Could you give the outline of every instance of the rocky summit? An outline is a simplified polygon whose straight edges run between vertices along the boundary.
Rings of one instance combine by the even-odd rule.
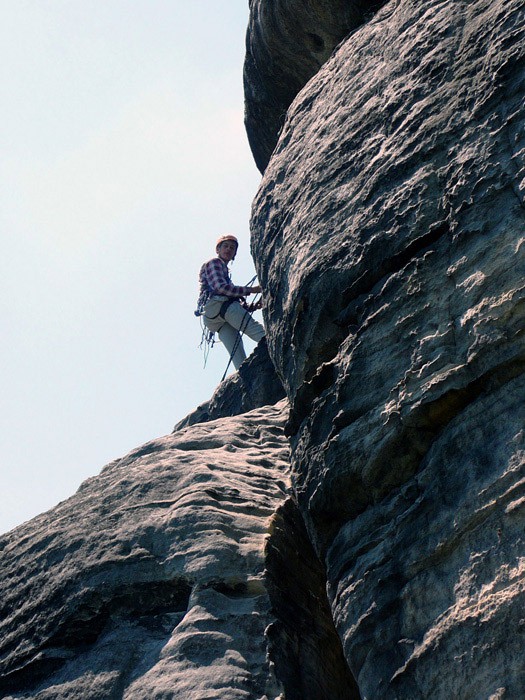
[[[251,212],[252,251],[265,293],[266,340],[235,374],[167,436],[151,442],[105,468],[58,507],[3,536],[0,541],[0,698],[16,699],[345,700],[522,700],[525,687],[525,199],[525,6],[522,0],[335,1],[250,0],[245,79],[247,129],[256,164],[265,173]]]

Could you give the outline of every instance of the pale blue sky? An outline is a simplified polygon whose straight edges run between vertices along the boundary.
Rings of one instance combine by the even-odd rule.
[[[197,290],[196,279],[200,263],[212,255],[217,235],[233,231],[242,243],[233,271],[234,281],[245,284],[254,272],[249,253],[249,209],[260,179],[251,157],[243,125],[242,69],[249,0],[52,0],[0,0],[1,193],[0,320],[1,345],[0,532],[6,531],[70,496],[84,479],[98,473],[105,464],[146,441],[170,432],[173,424],[211,395],[226,366],[227,354],[220,345],[214,348],[205,371],[199,345],[201,327],[193,315]]]

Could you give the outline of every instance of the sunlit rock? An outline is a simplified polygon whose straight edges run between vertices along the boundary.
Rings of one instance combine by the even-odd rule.
[[[105,468],[100,475],[85,482],[74,497],[1,538],[1,564],[0,697],[77,698],[113,697],[142,698],[263,697],[277,697],[280,684],[274,679],[264,629],[275,620],[264,580],[264,550],[272,516],[288,495],[287,446],[282,436],[283,405],[261,409],[245,416],[187,428],[149,443]]]

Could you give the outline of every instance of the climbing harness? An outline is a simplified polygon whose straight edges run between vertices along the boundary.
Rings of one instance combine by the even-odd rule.
[[[202,331],[201,340],[199,344],[199,349],[203,350],[204,356],[204,368],[206,367],[208,356],[216,341],[214,332],[209,330],[204,324],[202,318],[205,314],[204,312],[205,306],[210,297],[206,292],[202,292],[199,297],[194,315],[199,318]],[[247,309],[242,322],[231,354],[225,371],[221,381],[223,381],[228,371],[230,365],[242,339],[242,337],[250,319],[250,314]],[[240,299],[232,297],[227,299],[222,303],[218,314],[212,317],[207,317],[211,320],[219,317],[225,320],[226,313],[230,305]],[[250,281],[245,286],[251,286],[258,276],[254,275]],[[256,305],[255,299],[250,305],[250,309],[255,309]]]

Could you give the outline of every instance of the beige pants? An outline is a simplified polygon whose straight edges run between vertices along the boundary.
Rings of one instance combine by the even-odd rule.
[[[219,337],[229,354],[236,370],[246,358],[242,338],[237,342],[239,335],[239,330],[253,340],[259,342],[265,335],[264,327],[252,318],[251,314],[242,307],[239,302],[235,301],[228,306],[224,319],[219,316],[220,309],[227,297],[216,296],[211,298],[205,305],[203,319],[205,326],[213,332],[218,332]]]

